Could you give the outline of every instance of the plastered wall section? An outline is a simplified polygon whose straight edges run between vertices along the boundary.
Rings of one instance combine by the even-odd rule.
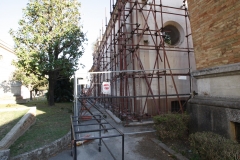
[[[15,54],[13,49],[9,46],[3,42],[0,42],[0,99],[2,100],[0,103],[12,103],[12,97],[15,96],[20,96],[20,95],[24,98],[29,98],[29,90],[19,82],[11,82],[13,73],[16,69],[16,68],[12,63],[13,60],[17,60],[17,56]]]
[[[159,20],[157,24],[159,28],[169,25],[173,25],[177,28],[180,33],[180,40],[176,45],[172,46],[165,44],[167,49],[176,47],[177,48],[185,48],[189,47],[193,49],[192,36],[189,37],[188,42],[186,36],[187,34],[191,33],[191,29],[189,19],[185,19],[185,16],[179,16],[171,14],[163,14],[163,23],[162,25],[160,14],[156,14],[156,19]],[[172,51],[167,51],[167,56],[169,63],[166,68],[171,68],[173,73],[187,73],[187,69],[189,68],[188,61],[188,55],[186,52]],[[139,56],[143,64],[144,69],[148,70],[149,69],[153,69],[156,59],[156,51],[148,50],[140,50]],[[176,84],[178,93],[183,94],[190,93],[190,88],[189,84],[190,78],[186,76],[186,80],[182,80],[175,76],[174,75],[174,80]],[[163,5],[168,6],[179,8],[183,5],[182,1],[176,0],[178,1],[171,1],[163,0],[162,3]],[[167,94],[176,94],[176,89],[175,91],[172,78],[169,76],[167,79]],[[195,60],[193,51],[189,55],[190,66],[191,70],[196,70]],[[152,14],[150,14],[148,20],[148,25],[151,29],[155,29],[155,23],[154,18]],[[167,8],[163,8],[163,12],[168,12],[181,14],[185,15],[184,11],[173,9]],[[145,48],[147,48],[146,44],[144,44],[144,40],[147,40],[149,42],[148,44],[152,45],[153,41],[151,36],[144,36],[140,42],[141,45],[146,45]],[[154,94],[158,94],[157,81],[153,79],[151,84]],[[136,92],[138,93],[145,94],[148,88],[145,82],[140,84],[141,91]],[[142,27],[145,23],[143,15],[139,14],[138,20]],[[164,63],[160,62],[159,66],[160,70],[164,68]],[[162,88],[164,88],[165,84],[164,80],[160,81]],[[165,89],[160,89],[161,94],[166,94]],[[148,18],[148,12],[144,12],[144,16]],[[165,57],[161,50],[160,53],[161,58]],[[150,9],[150,6],[145,6],[144,9]],[[135,68],[140,69],[137,62]],[[196,83],[192,86],[196,91]],[[166,73],[171,73],[168,69]],[[159,4],[159,0],[155,1]],[[187,27],[185,26],[187,21]],[[160,39],[157,40],[160,42]]]
[[[197,83],[198,95],[202,96],[211,97],[217,97],[236,98],[240,98],[240,63],[235,63],[237,64],[226,65],[218,67],[213,67],[206,69],[205,69],[198,71],[192,72],[193,77],[197,78]]]
[[[9,94],[13,92],[14,95],[14,93],[18,94],[20,92],[20,88],[16,90],[15,84],[11,89],[11,85],[10,81],[12,77],[13,72],[15,71],[15,67],[12,65],[12,61],[17,59],[15,58],[17,58],[12,49],[8,48],[8,47],[1,43],[0,44],[0,79],[0,97],[4,95],[5,94]]]

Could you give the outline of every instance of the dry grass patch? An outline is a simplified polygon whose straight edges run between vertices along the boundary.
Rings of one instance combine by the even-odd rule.
[[[46,100],[40,99],[42,100],[35,100],[27,103],[23,105],[13,106],[11,107],[29,107],[36,106],[37,109],[36,114],[36,122],[34,125],[30,127],[28,131],[15,142],[10,148],[11,152],[10,151],[11,157],[33,150],[48,144],[62,137],[67,134],[70,129],[70,116],[72,113],[72,108],[73,104],[71,103],[56,103],[54,107],[49,107]]]
[[[29,110],[27,109],[23,110],[9,111],[1,111],[0,114],[1,114],[0,119],[0,140],[5,137],[5,136],[13,127],[27,112]]]

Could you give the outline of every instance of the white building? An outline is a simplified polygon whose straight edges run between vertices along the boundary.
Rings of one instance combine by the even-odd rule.
[[[14,51],[11,46],[0,40],[0,75],[1,73],[0,80],[0,103],[16,103],[16,100],[20,100],[23,98],[29,98],[29,92],[26,87],[23,87],[21,83],[12,81],[13,72],[14,72],[16,68],[14,67],[16,66],[12,65],[12,61],[17,59],[17,57],[14,52]]]
[[[140,115],[154,115],[158,113],[164,113],[178,111],[190,96],[194,86],[190,74],[191,70],[195,70],[195,62],[191,32],[186,2],[181,0],[147,0],[133,1],[135,0],[122,1],[118,0],[112,9],[111,18],[93,56],[94,67],[92,69],[95,71],[112,71],[112,74],[99,74],[93,78],[93,83],[100,84],[105,81],[111,82],[111,96],[117,96],[125,98],[117,98],[110,102],[113,107],[119,115],[127,114]],[[94,86],[95,90],[95,96],[101,96],[100,86]],[[166,38],[170,37],[171,41]]]

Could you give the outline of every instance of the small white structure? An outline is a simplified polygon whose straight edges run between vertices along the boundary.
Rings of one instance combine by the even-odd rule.
[[[16,100],[24,98],[29,98],[29,92],[27,88],[23,86],[21,82],[12,81],[13,72],[14,72],[16,68],[15,67],[12,63],[13,60],[17,60],[17,56],[15,55],[14,51],[11,46],[0,40],[0,75],[1,73],[0,80],[0,103],[16,103]]]

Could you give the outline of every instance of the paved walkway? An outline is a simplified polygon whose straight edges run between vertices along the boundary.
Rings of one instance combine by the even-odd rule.
[[[124,160],[137,160],[135,159],[143,160],[173,160],[170,154],[157,144],[153,139],[157,140],[157,138],[154,132],[155,132],[151,124],[139,126],[124,127],[122,124],[117,123],[106,113],[107,117],[106,120],[115,127],[119,130],[124,133]],[[98,151],[98,144],[99,140],[97,139],[93,140],[82,145],[77,147],[77,160],[108,160],[115,159],[119,160],[122,159],[122,137],[114,137],[112,138],[105,138],[103,139],[106,145],[106,147],[102,142],[101,152]],[[71,155],[71,148],[65,150],[53,157],[48,160],[72,160],[73,158]],[[110,130],[106,132],[102,131],[101,133],[103,137],[108,135],[115,134],[115,131]],[[80,130],[94,129],[94,126],[81,127]],[[95,114],[99,114],[99,112],[93,108],[90,110]],[[98,136],[98,133],[87,133],[93,136]],[[111,151],[115,158],[114,159],[108,149]],[[80,135],[83,136],[85,135]]]

